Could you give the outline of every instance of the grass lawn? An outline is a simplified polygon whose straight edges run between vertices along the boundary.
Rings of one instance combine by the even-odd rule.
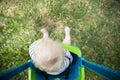
[[[42,34],[40,33],[40,29],[44,27],[46,27],[50,33],[50,37],[55,40],[62,41],[64,37],[64,27],[68,25],[71,29],[72,44],[77,46],[81,49],[83,57],[88,60],[114,69],[119,70],[120,70],[120,47],[119,49],[120,43],[120,3],[116,0],[0,0],[0,72],[20,64],[25,62],[29,59],[30,59],[28,52],[28,48],[31,43],[36,40],[42,37]],[[92,72],[86,69],[86,80],[104,80],[104,79]],[[27,75],[26,71],[21,74],[12,79],[14,80],[27,80]]]

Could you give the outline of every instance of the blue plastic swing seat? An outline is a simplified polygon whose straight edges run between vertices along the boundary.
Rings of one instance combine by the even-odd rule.
[[[68,80],[85,80],[85,68],[87,68],[92,71],[103,77],[108,80],[120,80],[120,71],[114,70],[112,69],[98,64],[88,61],[81,57],[81,50],[80,52],[79,48],[67,45],[63,45],[63,48],[70,51],[71,52],[73,57],[73,61],[70,66],[69,69]],[[43,73],[43,72],[34,67],[31,60],[29,60],[29,61],[25,63],[10,69],[6,71],[0,73],[0,80],[10,80],[10,79],[26,69],[28,69],[28,80],[46,80],[46,76]],[[66,75],[68,68],[67,70],[60,74],[55,76],[56,75],[50,75],[46,74],[49,79],[50,80],[66,80]]]

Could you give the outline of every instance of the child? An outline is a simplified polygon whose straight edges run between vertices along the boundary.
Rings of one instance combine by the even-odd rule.
[[[43,38],[36,41],[31,44],[29,48],[29,53],[34,65],[35,65],[35,67],[41,70],[46,72],[47,74],[54,75],[58,75],[67,69],[71,62],[72,62],[73,58],[69,51],[67,51],[63,49],[61,44],[59,42],[53,41],[53,40],[49,38],[49,35],[46,29],[44,27],[43,29],[41,29],[42,34],[43,32]],[[65,27],[65,39],[63,40],[63,44],[66,44],[70,45],[71,44],[70,29],[69,27]]]

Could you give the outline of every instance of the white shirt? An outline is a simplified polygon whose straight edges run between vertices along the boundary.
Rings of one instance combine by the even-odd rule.
[[[69,51],[65,51],[65,56],[64,63],[60,69],[58,71],[54,72],[47,72],[48,74],[53,75],[57,75],[63,72],[67,69],[70,64],[71,62],[72,64],[73,58]],[[29,54],[31,58],[32,60],[34,56],[34,54],[33,56],[34,52],[34,45],[35,45],[37,41],[36,41],[32,43],[29,48]]]

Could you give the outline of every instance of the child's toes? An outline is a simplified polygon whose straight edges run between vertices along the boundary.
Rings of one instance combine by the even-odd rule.
[[[47,32],[46,28],[42,28],[40,31],[43,33],[47,33]]]
[[[67,25],[65,28],[65,32],[70,32],[70,29]]]

